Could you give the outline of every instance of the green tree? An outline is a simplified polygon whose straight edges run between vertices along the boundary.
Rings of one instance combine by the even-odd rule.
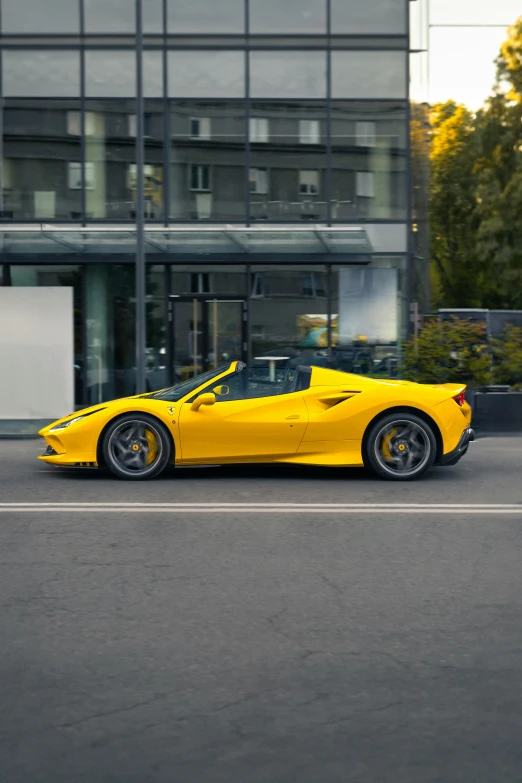
[[[412,338],[404,345],[403,360],[403,373],[405,378],[421,383],[435,383],[460,382],[475,386],[490,384],[492,380],[491,366],[492,360],[487,344],[485,326],[456,318],[445,322],[434,321],[427,323],[421,331],[417,339]]]
[[[430,202],[432,287],[434,306],[484,307],[494,309],[522,309],[522,150],[522,17],[510,28],[497,60],[497,77],[493,92],[483,109],[475,115],[451,101],[432,107],[431,193]]]
[[[480,151],[476,166],[477,180],[477,214],[479,222],[476,244],[478,263],[482,270],[483,288],[482,300],[483,306],[493,308],[518,309],[522,307],[522,159],[522,17],[510,30],[497,61],[497,80],[494,93],[477,117]]]
[[[477,180],[475,172],[477,153],[474,116],[467,108],[451,101],[433,106],[431,117],[432,128],[430,205],[432,282],[433,302],[434,306],[461,307],[480,307],[480,276],[477,272],[477,260],[475,250],[475,240],[478,227],[476,208],[476,196]]]

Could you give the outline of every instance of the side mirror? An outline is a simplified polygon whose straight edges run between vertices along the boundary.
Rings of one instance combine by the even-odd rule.
[[[222,385],[215,387],[213,390],[214,393],[220,396],[227,396],[230,392],[230,388],[226,385]]]
[[[211,393],[206,393],[198,396],[194,401],[191,406],[191,411],[198,411],[201,406],[211,406],[215,404],[216,400],[215,394]]]

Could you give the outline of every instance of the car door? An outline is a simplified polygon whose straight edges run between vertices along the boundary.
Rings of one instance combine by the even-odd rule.
[[[214,405],[200,407],[197,411],[192,411],[190,401],[182,405],[179,421],[182,457],[183,462],[206,462],[214,460],[241,460],[261,458],[279,458],[296,453],[308,424],[308,410],[301,393],[294,392],[287,394],[230,400],[218,397]]]

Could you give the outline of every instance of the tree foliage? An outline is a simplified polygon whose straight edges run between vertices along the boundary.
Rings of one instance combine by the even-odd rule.
[[[514,326],[508,326],[500,339],[496,339],[492,341],[492,346],[494,366],[494,379],[496,383],[519,387],[522,383],[522,329]]]
[[[493,384],[507,385],[517,389],[522,389],[522,329],[509,324],[499,338],[488,339],[485,324],[477,324],[466,320],[454,318],[447,321],[432,321],[425,324],[417,339],[412,338],[404,345],[402,371],[404,378],[421,383],[432,383],[461,382],[476,387]]]
[[[430,208],[432,274],[435,281],[433,305],[438,306],[481,307],[495,309],[522,309],[522,16],[510,29],[497,60],[497,78],[493,93],[483,108],[475,115],[451,101],[434,106],[431,113],[432,133],[431,165],[432,173]]]
[[[417,339],[411,338],[404,346],[402,371],[405,378],[421,383],[440,383],[455,382],[478,386],[492,383],[492,358],[487,345],[485,326],[456,318],[448,321],[434,321],[427,323],[421,331]]]

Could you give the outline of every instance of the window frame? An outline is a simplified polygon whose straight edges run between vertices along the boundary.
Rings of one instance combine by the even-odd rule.
[[[363,170],[356,171],[355,186],[355,194],[357,198],[362,198],[371,199],[375,198],[375,179],[373,171]]]
[[[270,117],[252,116],[249,119],[249,141],[253,144],[268,144],[270,140]],[[260,128],[264,129],[262,133],[259,132]]]
[[[249,193],[252,195],[268,195],[270,187],[269,178],[269,168],[251,167],[249,170]],[[263,175],[259,178],[263,181],[261,189],[259,189],[259,180],[257,175]],[[254,172],[257,176],[253,179],[252,179]],[[251,189],[253,184],[256,186],[255,189]]]
[[[357,120],[355,124],[355,138],[357,147],[369,148],[373,148],[376,146],[377,132],[377,124],[375,120]]]
[[[299,120],[299,143],[306,145],[321,145],[321,124],[319,119],[308,119],[304,118]],[[304,126],[305,124],[314,128],[314,132],[304,132]]]
[[[68,190],[77,191],[82,191],[82,161],[67,161],[67,176]],[[95,164],[93,161],[84,161],[85,181],[85,190],[94,190],[96,185]],[[72,185],[71,180],[73,168],[78,172],[78,184]]]
[[[304,196],[308,197],[313,196],[319,196],[320,192],[320,169],[299,169],[299,175],[298,192],[300,197]],[[303,182],[304,176],[306,174],[316,174],[317,184],[310,182]],[[307,189],[303,191],[303,187]]]
[[[210,141],[212,137],[211,130],[211,117],[203,117],[191,116],[189,119],[189,136],[191,140]],[[199,129],[199,133],[193,133],[193,123],[198,123]],[[202,126],[206,129],[201,133]]]
[[[189,191],[195,193],[212,193],[212,164],[205,164],[190,162],[188,169]],[[198,171],[198,185],[193,188],[193,173],[196,168]],[[204,187],[204,176],[200,173],[208,169],[208,187]]]

